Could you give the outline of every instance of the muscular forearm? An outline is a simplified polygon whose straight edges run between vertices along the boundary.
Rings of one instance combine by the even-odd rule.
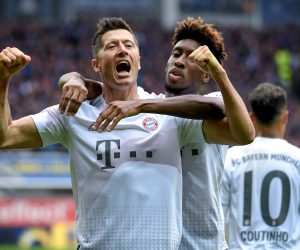
[[[223,70],[217,74],[213,76],[219,87],[223,97],[225,107],[225,111],[231,133],[234,138],[238,144],[241,143],[241,144],[250,143],[254,139],[255,133],[254,128],[247,109],[244,102],[233,86],[228,77],[226,72]]]
[[[5,138],[7,134],[8,125],[11,124],[11,116],[10,109],[8,101],[8,91],[10,78],[0,79],[0,112],[1,116],[0,123],[0,142],[2,142]]]
[[[217,120],[221,119],[225,117],[224,108],[223,102],[221,98],[213,97],[207,97],[196,95],[184,95],[182,96],[172,97],[164,99],[157,99],[143,100],[141,105],[140,110],[143,113],[154,113],[170,115],[180,117],[192,119],[210,119]]]
[[[8,100],[7,102],[6,109],[8,120],[8,124],[9,126],[12,122],[12,119],[10,107]]]
[[[110,131],[114,128],[121,119],[141,113],[153,113],[169,115],[193,119],[204,119],[219,120],[224,118],[223,102],[221,98],[195,95],[184,95],[182,96],[172,97],[164,99],[142,99],[127,101],[116,101],[108,103],[105,109],[101,113],[95,122],[91,129],[100,131],[101,133],[106,127]]]

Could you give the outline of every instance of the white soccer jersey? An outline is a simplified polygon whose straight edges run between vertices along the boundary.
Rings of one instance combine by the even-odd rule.
[[[228,241],[229,249],[261,250],[262,249],[300,249],[300,149],[290,144],[283,139],[273,138],[257,137],[250,145],[232,147],[228,151],[225,163],[225,170],[223,182],[222,201],[224,208],[225,216],[229,231],[229,237]]]
[[[100,96],[94,100],[84,102],[75,116],[71,117],[59,114],[58,106],[50,107],[38,114],[32,116],[43,141],[44,146],[55,143],[61,143],[67,148],[70,154],[70,164],[73,192],[76,204],[77,239],[81,249],[98,250],[113,249],[132,250],[151,249],[155,250],[162,249],[178,249],[181,238],[182,220],[181,210],[182,192],[182,182],[180,148],[189,143],[194,143],[196,138],[201,137],[201,121],[196,121],[154,114],[141,114],[123,119],[112,132],[96,132],[88,129],[98,116],[105,106],[104,98]]]
[[[224,222],[223,213],[220,196],[222,177],[225,157],[228,147],[228,145],[208,144],[202,134],[197,143],[188,145],[182,148],[182,154],[183,188],[183,200],[182,204],[183,224],[182,240],[179,249],[184,250],[220,250],[227,249],[224,230]],[[220,92],[214,92],[206,96],[221,97]]]

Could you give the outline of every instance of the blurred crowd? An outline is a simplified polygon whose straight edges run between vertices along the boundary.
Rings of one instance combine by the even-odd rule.
[[[14,119],[39,111],[47,106],[57,104],[60,98],[60,94],[57,83],[60,76],[71,71],[77,71],[90,78],[99,80],[99,76],[94,72],[90,64],[91,56],[91,43],[97,20],[89,21],[84,20],[66,24],[33,23],[18,21],[0,22],[0,49],[11,46],[18,47],[32,57],[32,62],[14,78],[10,87],[10,96],[11,109]],[[242,27],[219,27],[223,34],[225,41],[225,47],[228,57],[224,65],[231,80],[247,104],[248,93],[259,83],[267,81],[283,86],[289,94],[289,102],[290,118],[286,138],[295,145],[300,146],[300,27],[292,24],[282,26],[266,27],[260,30]],[[172,30],[163,30],[159,24],[153,21],[136,22],[128,20],[136,33],[141,51],[141,60],[142,68],[139,75],[138,84],[147,90],[157,93],[164,92],[163,88],[166,62],[170,52]],[[203,93],[217,90],[215,83],[211,82],[203,88]]]

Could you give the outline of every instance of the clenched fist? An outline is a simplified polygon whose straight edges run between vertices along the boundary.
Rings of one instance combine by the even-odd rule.
[[[0,78],[4,79],[12,77],[15,74],[24,68],[31,60],[30,56],[29,56],[25,54],[17,48],[16,47],[10,48],[12,47],[8,47],[4,49],[3,49],[0,54]]]

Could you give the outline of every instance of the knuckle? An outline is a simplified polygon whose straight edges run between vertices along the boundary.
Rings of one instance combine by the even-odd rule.
[[[100,113],[99,118],[98,116],[98,120],[100,118],[101,119],[105,119],[105,114],[104,113]]]
[[[74,103],[78,103],[78,101],[76,97],[72,97],[71,96],[70,101]]]
[[[88,91],[84,86],[80,86],[79,89],[82,93],[86,93],[87,95]]]
[[[117,105],[116,110],[119,114],[120,113],[124,110],[120,107],[118,106]]]
[[[70,98],[68,96],[64,96],[61,98],[63,102],[69,102]]]

